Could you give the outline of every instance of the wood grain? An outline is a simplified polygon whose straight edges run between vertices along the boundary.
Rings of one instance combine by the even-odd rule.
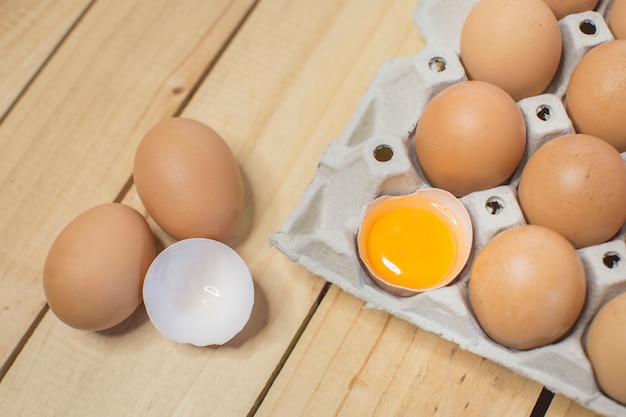
[[[4,114],[24,91],[28,84],[54,53],[56,48],[71,30],[75,22],[81,18],[83,12],[89,7],[91,0],[76,1],[72,0],[26,0],[22,1],[0,1],[0,49],[2,56],[0,63],[0,116]]]
[[[19,346],[21,339],[44,305],[41,271],[47,250],[55,236],[71,218],[92,205],[114,200],[129,180],[135,148],[144,131],[159,119],[175,113],[223,47],[253,4],[252,0],[231,1],[227,0],[173,2],[169,1],[138,0],[99,2],[90,8],[29,87],[0,127],[0,242],[0,353],[1,375]]]
[[[544,417],[601,417],[601,415],[597,414],[568,398],[561,395],[555,395]]]
[[[412,1],[381,2],[364,9],[361,2],[327,0],[313,3],[302,1],[261,1],[214,66],[207,66],[208,77],[181,114],[210,123],[229,141],[240,163],[246,186],[246,209],[241,227],[231,242],[249,264],[256,284],[257,296],[252,318],[243,333],[225,347],[204,349],[175,344],[162,338],[147,320],[142,308],[124,324],[104,333],[83,333],[66,327],[50,313],[46,314],[0,385],[0,414],[87,415],[145,414],[158,415],[243,415],[253,409],[315,302],[324,284],[269,246],[267,238],[288,216],[311,179],[323,149],[343,128],[372,77],[384,60],[403,50],[415,54],[422,44],[411,22]],[[89,204],[64,184],[63,195],[70,207]],[[134,150],[134,143],[108,157],[113,161],[127,160]],[[98,168],[113,177],[126,167],[114,162]],[[123,201],[142,209],[132,186]],[[86,180],[73,176],[75,187],[85,192]],[[137,136],[146,123],[137,123],[128,135]],[[100,187],[113,182],[109,178],[91,192],[104,195]],[[165,246],[171,242],[156,229]]]
[[[529,416],[543,387],[384,312],[364,308],[363,302],[305,271],[269,245],[267,239],[290,215],[315,173],[320,155],[347,123],[375,73],[388,58],[415,55],[424,45],[412,22],[415,0],[370,1],[352,0],[217,0],[3,1],[0,8],[13,17],[0,24],[0,33],[20,34],[20,46],[0,37],[0,51],[7,51],[7,61],[0,62],[0,74],[10,73],[11,80],[0,79],[0,87],[12,88],[0,103],[0,113],[10,110],[0,123],[0,394],[0,416],[92,416],[129,415],[172,416],[271,416],[318,415],[399,416],[406,415]],[[81,332],[65,326],[46,308],[41,286],[41,272],[47,249],[64,224],[83,210],[101,202],[122,201],[148,216],[132,184],[132,162],[136,145],[150,125],[175,114],[205,121],[223,135],[235,153],[244,178],[245,206],[242,221],[229,244],[241,254],[254,276],[256,295],[251,321],[237,337],[223,346],[201,348],[173,343],[157,333],[142,306],[123,324],[102,332]],[[547,417],[591,417],[596,415],[557,395]],[[148,217],[160,249],[174,241]]]
[[[437,336],[419,329],[399,319],[377,310],[364,309],[362,301],[334,287],[327,295],[261,407],[257,416],[291,415],[308,416],[332,416],[347,415],[370,416],[457,415],[480,416],[529,416],[542,387],[492,362],[463,350]]]

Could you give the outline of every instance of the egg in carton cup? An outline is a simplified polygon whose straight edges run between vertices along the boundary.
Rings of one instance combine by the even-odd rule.
[[[468,194],[459,199],[468,212],[473,228],[473,243],[467,264],[451,283],[431,290],[398,295],[376,283],[359,257],[358,234],[367,206],[382,196],[403,196],[432,188],[421,169],[414,151],[415,129],[425,107],[434,96],[448,86],[468,80],[458,53],[459,34],[465,17],[476,1],[445,1],[425,0],[418,3],[415,20],[428,45],[416,56],[389,60],[382,65],[339,138],[330,143],[320,159],[318,170],[295,210],[277,232],[270,237],[270,243],[294,262],[365,301],[367,307],[384,310],[417,326],[456,343],[463,348],[500,364],[580,403],[598,413],[616,417],[626,414],[626,407],[603,394],[598,387],[589,361],[585,353],[584,340],[589,323],[601,306],[617,294],[626,291],[626,231],[625,227],[610,241],[576,250],[585,268],[587,291],[585,305],[573,329],[555,343],[528,350],[517,350],[506,347],[487,337],[473,314],[468,298],[468,283],[471,268],[478,253],[499,232],[526,224],[516,193],[522,170],[527,160],[541,145],[554,138],[575,132],[563,103],[566,86],[574,67],[583,55],[597,45],[614,39],[603,18],[609,2],[601,1],[595,11],[566,16],[558,22],[564,43],[560,69],[546,93],[520,100],[517,104],[523,116],[527,133],[526,150],[519,165],[509,180],[500,186]]]

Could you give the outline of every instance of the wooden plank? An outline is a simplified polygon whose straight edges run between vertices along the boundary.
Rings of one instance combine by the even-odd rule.
[[[0,49],[2,56],[0,63],[0,116],[4,115],[38,71],[45,63],[57,46],[71,29],[76,20],[80,18],[85,9],[89,7],[91,0],[76,1],[72,0],[34,0],[12,1],[8,0],[0,2]]]
[[[603,417],[600,415],[595,413],[572,400],[562,395],[555,395],[544,417]]]
[[[533,408],[543,386],[519,376],[505,368],[461,349],[456,345],[381,311],[363,308],[364,302],[332,286],[314,317],[259,410],[258,416],[292,415],[305,416],[336,416],[340,415],[381,416],[439,415],[444,416],[528,416]]]
[[[131,176],[134,149],[144,131],[162,117],[173,114],[184,101],[253,4],[253,0],[191,0],[180,2],[161,0],[118,1],[97,2],[84,16],[71,35],[58,50],[0,127],[0,290],[0,365],[0,377],[19,348],[21,339],[44,305],[41,271],[48,248],[59,231],[73,217],[91,205],[114,200]]]
[[[314,5],[301,1],[255,10],[254,24],[239,36],[236,43],[245,53],[231,53],[214,68],[207,82],[202,85],[190,106],[185,109],[184,115],[206,121],[229,139],[250,189],[250,196],[260,215],[254,226],[255,231],[261,227],[263,240],[286,220],[314,176],[319,158],[330,141],[336,139],[353,113],[365,90],[384,61],[393,57],[414,55],[422,49],[423,42],[412,22],[413,2],[409,0],[379,1],[370,2],[367,7],[357,0],[345,0]],[[242,238],[237,243],[239,251],[256,250],[257,241],[248,245]],[[276,24],[285,18],[294,19],[293,28],[286,29]]]
[[[254,406],[316,300],[324,284],[269,246],[266,239],[287,217],[311,180],[321,153],[330,140],[338,136],[371,79],[384,60],[400,53],[414,54],[423,46],[411,22],[413,0],[370,2],[366,8],[360,0],[338,0],[307,1],[269,0],[261,1],[182,114],[208,122],[229,141],[241,165],[246,189],[246,212],[240,229],[231,243],[249,263],[257,287],[257,301],[250,324],[235,341],[219,348],[199,348],[171,343],[156,333],[141,308],[131,319],[112,331],[97,333],[78,332],[64,326],[51,314],[47,313],[0,385],[0,415],[120,415],[246,415]],[[123,202],[141,207],[132,188]]]

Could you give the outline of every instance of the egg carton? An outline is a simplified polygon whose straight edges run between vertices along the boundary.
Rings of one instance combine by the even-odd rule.
[[[556,343],[526,351],[519,351],[502,346],[486,336],[472,314],[468,299],[468,278],[476,254],[497,232],[526,223],[515,194],[522,167],[536,149],[550,139],[575,132],[563,103],[565,88],[575,64],[590,49],[613,38],[605,22],[606,2],[601,2],[597,10],[564,17],[559,23],[564,43],[562,63],[554,81],[545,94],[524,99],[518,102],[527,127],[527,148],[520,164],[508,183],[491,189],[472,193],[460,199],[469,212],[474,228],[474,247],[468,263],[457,279],[450,285],[408,297],[395,296],[374,283],[359,260],[356,237],[366,205],[381,195],[405,195],[430,186],[421,171],[413,149],[415,127],[425,106],[433,96],[446,87],[468,79],[458,56],[458,38],[465,16],[476,1],[426,0],[419,3],[415,16],[416,23],[428,44],[417,56],[391,59],[382,65],[339,138],[329,144],[320,159],[317,172],[294,211],[277,232],[270,236],[270,243],[294,262],[365,301],[367,307],[384,310],[417,326],[456,343],[463,348],[500,364],[580,403],[596,412],[613,417],[626,415],[626,407],[600,393],[584,350],[584,338],[589,322],[600,307],[613,296],[626,290],[626,226],[610,242],[577,250],[587,273],[588,291],[585,307],[573,330]]]

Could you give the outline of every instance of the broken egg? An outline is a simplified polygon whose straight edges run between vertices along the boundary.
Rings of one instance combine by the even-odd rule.
[[[448,191],[437,189],[421,189],[412,194],[397,197],[387,196],[380,197],[372,202],[366,207],[358,238],[359,254],[373,280],[383,288],[396,295],[407,296],[423,291],[442,287],[453,281],[464,267],[470,254],[472,243],[472,226],[470,217],[462,203]]]
[[[254,284],[249,270],[246,264],[236,251],[219,241],[203,238],[192,238],[179,241],[168,247],[159,254],[149,268],[145,278],[143,293],[146,310],[151,321],[159,332],[168,339],[181,343],[189,343],[197,346],[220,345],[226,343],[241,331],[250,318],[254,301]]]

